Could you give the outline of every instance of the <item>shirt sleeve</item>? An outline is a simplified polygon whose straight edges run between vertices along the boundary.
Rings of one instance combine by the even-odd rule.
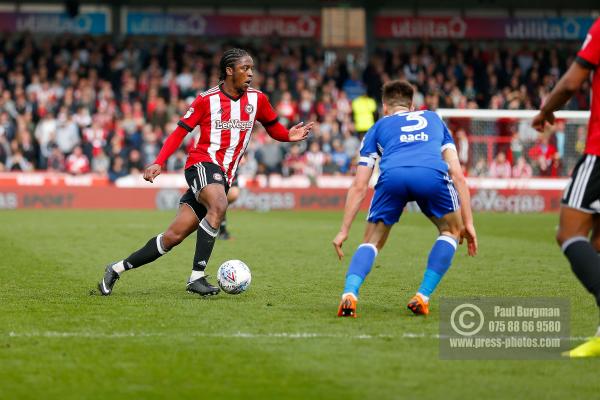
[[[167,138],[164,143],[154,163],[163,166],[169,158],[179,147],[188,133],[188,131],[180,125],[175,128],[175,129]]]
[[[256,119],[266,128],[278,122],[278,115],[273,108],[265,94],[259,93],[258,97]]]
[[[588,69],[596,69],[600,64],[600,18],[593,23],[580,50],[577,54],[576,61],[582,66]]]
[[[202,107],[202,100],[205,99],[201,96],[198,96],[192,103],[182,118],[179,120],[178,125],[183,128],[188,132],[190,132],[198,125],[203,113],[206,107]]]
[[[377,123],[368,130],[363,139],[361,143],[359,165],[367,166],[371,168],[375,167],[375,162],[381,155],[377,143],[377,129],[378,125]]]
[[[442,141],[441,152],[445,151],[445,150],[450,148],[455,150],[456,152],[456,147],[451,133],[446,125],[443,120],[442,121],[440,117],[440,122],[442,126],[443,132],[443,137]]]

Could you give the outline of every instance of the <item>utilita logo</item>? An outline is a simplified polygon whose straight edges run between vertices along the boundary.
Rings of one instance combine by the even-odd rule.
[[[244,121],[233,119],[228,121],[224,121],[224,122],[219,120],[215,121],[215,129],[226,130],[234,129],[247,130],[251,130],[253,126],[253,121]]]
[[[532,19],[518,20],[513,23],[506,24],[505,29],[506,37],[512,39],[544,39],[548,40],[557,39],[578,39],[580,35],[581,27],[579,23],[574,18],[568,18],[564,20],[548,19]]]
[[[464,38],[467,30],[467,23],[461,18],[455,17],[448,20],[444,19],[425,19],[410,19],[408,18],[392,23],[391,29],[393,37],[419,37],[442,38]]]
[[[299,18],[254,18],[248,21],[245,21],[240,24],[240,31],[243,36],[262,36],[260,37],[275,35],[283,37],[313,37],[318,34],[318,23],[316,19],[308,16],[303,16]]]

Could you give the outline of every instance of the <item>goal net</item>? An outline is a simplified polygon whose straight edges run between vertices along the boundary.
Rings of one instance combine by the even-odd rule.
[[[586,111],[560,111],[555,113],[556,122],[541,133],[531,128],[531,121],[538,111],[532,110],[480,110],[458,109],[438,109],[438,113],[444,120],[454,136],[461,164],[469,177],[508,178],[551,177],[567,177],[584,150],[587,133],[587,125],[590,113]]]

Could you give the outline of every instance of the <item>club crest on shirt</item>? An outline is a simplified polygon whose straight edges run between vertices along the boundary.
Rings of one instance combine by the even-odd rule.
[[[252,114],[254,110],[254,106],[251,104],[246,104],[245,108],[245,112],[248,114]]]
[[[218,173],[214,173],[213,175],[213,179],[216,181],[220,181],[219,182],[223,180],[222,175]]]
[[[194,108],[192,107],[190,107],[187,111],[183,118],[184,119],[186,119],[190,117],[194,112]]]

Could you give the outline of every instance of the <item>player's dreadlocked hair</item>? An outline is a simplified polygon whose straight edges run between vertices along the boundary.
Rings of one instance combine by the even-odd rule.
[[[224,52],[221,58],[220,63],[220,73],[219,80],[224,81],[227,75],[226,72],[226,68],[229,67],[233,68],[238,61],[240,59],[245,56],[249,56],[249,53],[245,50],[238,48],[233,48]]]

